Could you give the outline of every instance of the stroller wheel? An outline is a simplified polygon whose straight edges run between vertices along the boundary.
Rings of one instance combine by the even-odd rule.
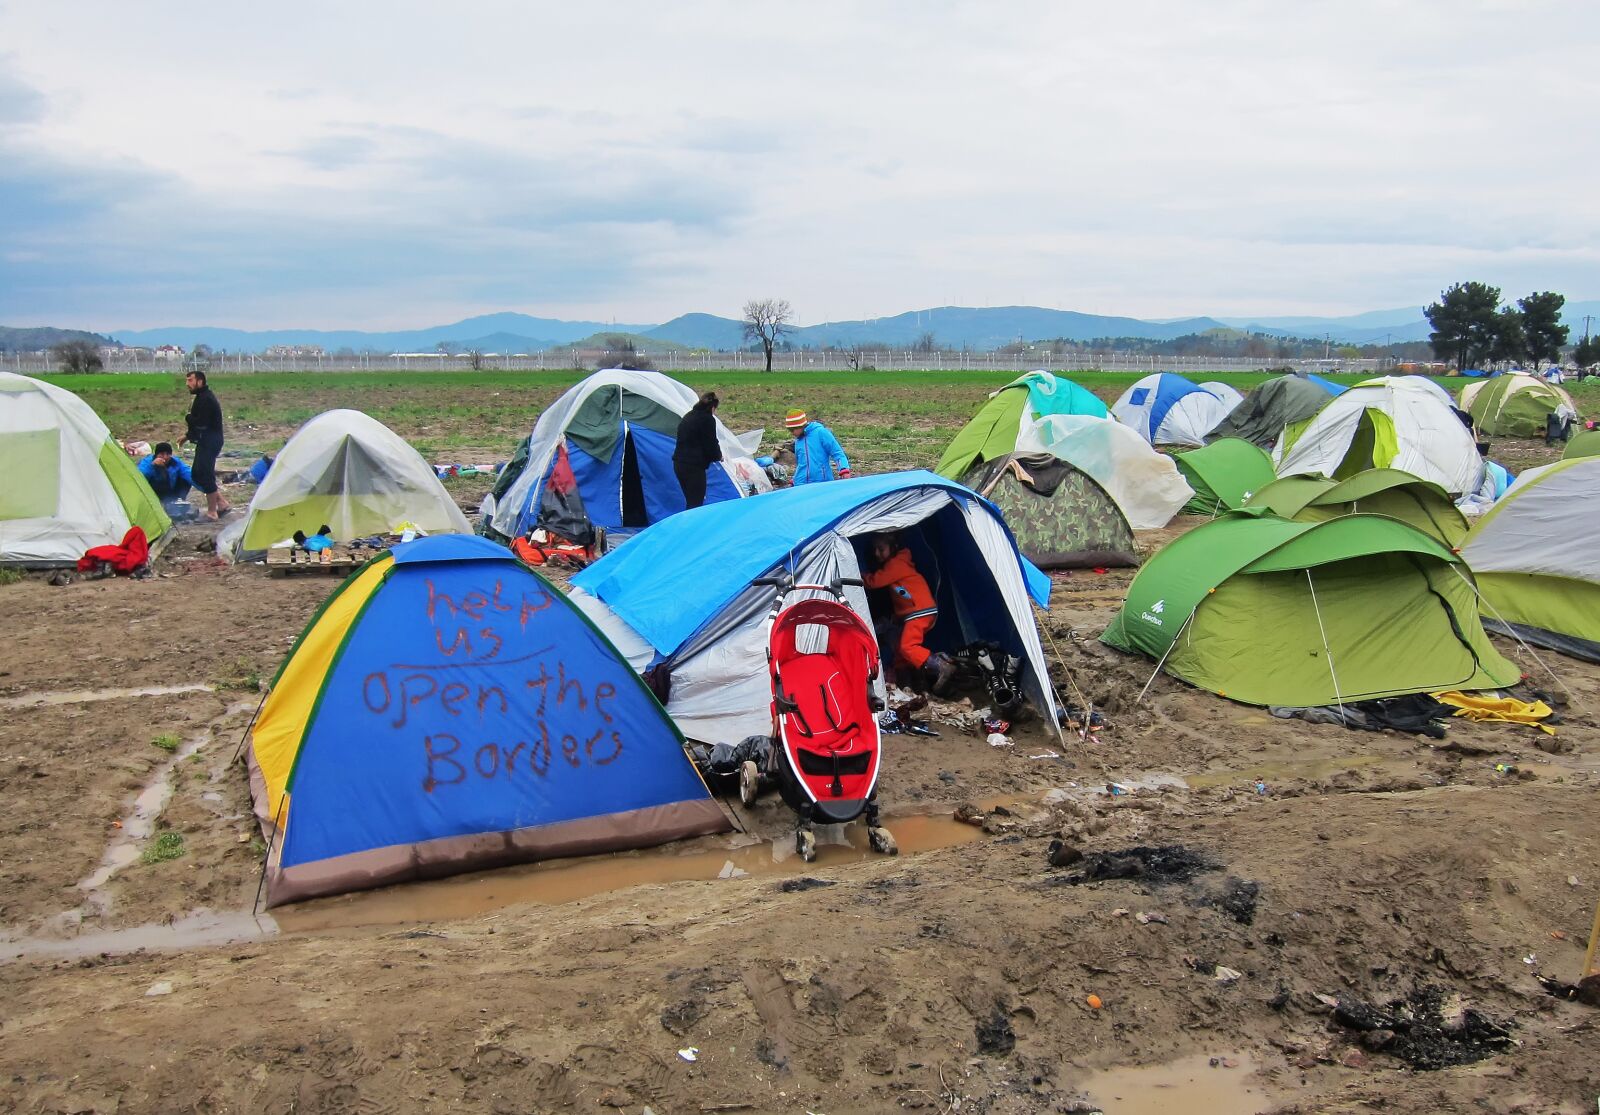
[[[874,852],[890,856],[898,855],[898,846],[894,838],[888,829],[880,826],[872,826],[868,828],[869,844]]]
[[[808,829],[803,829],[796,832],[796,850],[804,862],[810,863],[816,859],[816,844],[814,832]]]
[[[739,779],[739,794],[741,801],[745,806],[749,807],[755,804],[760,791],[760,772],[755,762],[747,760],[741,764]]]

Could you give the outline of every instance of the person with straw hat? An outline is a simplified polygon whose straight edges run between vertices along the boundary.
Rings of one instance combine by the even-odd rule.
[[[848,460],[834,434],[820,422],[812,421],[803,409],[796,408],[789,411],[784,424],[792,438],[796,462],[793,481],[794,485],[827,481],[837,478],[842,479],[849,478],[852,474]]]

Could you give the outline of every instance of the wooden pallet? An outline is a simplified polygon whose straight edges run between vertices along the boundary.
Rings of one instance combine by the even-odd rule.
[[[352,550],[341,544],[337,544],[322,553],[329,555],[326,561],[321,561],[322,554],[310,554],[287,547],[275,547],[267,551],[266,563],[269,573],[275,576],[308,575],[332,575],[345,576],[380,552],[368,547]]]

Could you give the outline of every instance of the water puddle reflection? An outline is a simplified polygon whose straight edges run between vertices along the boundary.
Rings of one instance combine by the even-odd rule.
[[[65,936],[0,937],[0,962],[32,958],[69,958],[140,951],[177,951],[257,939],[280,933],[305,933],[365,927],[453,921],[481,917],[511,906],[530,904],[555,905],[644,885],[752,877],[811,875],[878,857],[868,849],[864,824],[817,827],[818,858],[808,865],[797,856],[791,837],[771,843],[749,835],[707,837],[654,849],[544,862],[309,901],[253,917],[248,911],[216,913],[202,910],[169,923]],[[982,830],[945,816],[912,815],[886,819],[904,856],[958,845],[981,838]],[[80,885],[88,889],[113,861],[127,862],[121,847],[139,848],[136,838],[108,850],[106,863]],[[63,921],[58,928],[68,932],[79,924]]]
[[[1253,1075],[1254,1065],[1249,1057],[1242,1055],[1217,1056],[1202,1054],[1160,1065],[1140,1067],[1116,1067],[1091,1074],[1079,1087],[1105,1115],[1171,1115],[1175,1112],[1203,1112],[1207,1115],[1257,1115],[1271,1107],[1271,1101]]]
[[[166,696],[213,691],[209,684],[198,683],[172,686],[155,686],[113,689],[47,691],[0,698],[0,709],[27,708],[97,702],[102,701],[155,696]]]

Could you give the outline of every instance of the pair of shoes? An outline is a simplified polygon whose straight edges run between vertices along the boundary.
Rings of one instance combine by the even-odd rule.
[[[924,668],[930,680],[930,690],[937,696],[944,696],[958,671],[957,664],[944,652],[934,652],[925,663]]]

